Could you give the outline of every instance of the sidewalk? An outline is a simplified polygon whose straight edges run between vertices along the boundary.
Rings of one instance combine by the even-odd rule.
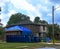
[[[60,43],[54,43],[55,44],[57,44],[52,46],[52,47],[58,49],[60,49]],[[44,42],[44,43],[41,44],[54,44],[53,43],[49,43]],[[50,45],[50,47],[51,47],[51,46]]]
[[[42,42],[40,43],[45,44],[54,44],[52,43]],[[60,43],[53,43],[55,44],[60,45]]]
[[[60,43],[53,43],[59,45],[60,45]],[[52,43],[46,43],[49,44],[54,44]]]

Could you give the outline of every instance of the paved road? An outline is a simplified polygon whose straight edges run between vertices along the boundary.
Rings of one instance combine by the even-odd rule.
[[[60,49],[60,46],[52,46],[52,47],[40,48],[37,49]],[[60,45],[60,43],[53,43],[59,45]],[[52,43],[44,43],[47,44],[54,44]]]
[[[60,46],[57,46],[54,48],[59,49],[60,49]]]
[[[57,47],[50,47],[40,48],[36,48],[39,49],[60,49],[60,46],[55,46]]]
[[[55,49],[57,48],[53,48],[49,47],[51,48],[45,47],[47,48],[36,48],[39,49]]]
[[[59,49],[60,49],[60,46],[54,46],[54,48]],[[59,45],[60,45],[60,43],[53,43]],[[54,44],[52,43],[46,43],[49,44]]]

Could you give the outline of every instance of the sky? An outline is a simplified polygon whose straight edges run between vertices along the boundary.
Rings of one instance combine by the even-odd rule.
[[[2,11],[0,12],[1,14],[0,13],[1,24],[2,22],[3,26],[6,26],[7,22],[8,22],[11,15],[17,13],[21,13],[26,15],[29,16],[32,21],[33,21],[36,16],[39,16],[41,20],[45,20],[46,21],[50,24],[52,23],[52,7],[53,5],[55,10],[54,11],[54,23],[60,24],[60,6],[59,8],[60,4],[60,0],[0,0],[0,6]]]

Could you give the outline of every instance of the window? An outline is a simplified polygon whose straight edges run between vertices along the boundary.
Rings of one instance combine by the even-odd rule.
[[[43,26],[43,30],[45,30],[45,26]]]

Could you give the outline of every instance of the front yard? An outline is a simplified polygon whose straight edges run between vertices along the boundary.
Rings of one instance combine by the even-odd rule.
[[[3,42],[5,43],[1,42],[0,45],[0,49],[20,49],[27,48],[31,48],[44,47],[49,47],[58,46],[56,43],[56,45],[44,43],[43,42],[37,43],[9,43]]]

